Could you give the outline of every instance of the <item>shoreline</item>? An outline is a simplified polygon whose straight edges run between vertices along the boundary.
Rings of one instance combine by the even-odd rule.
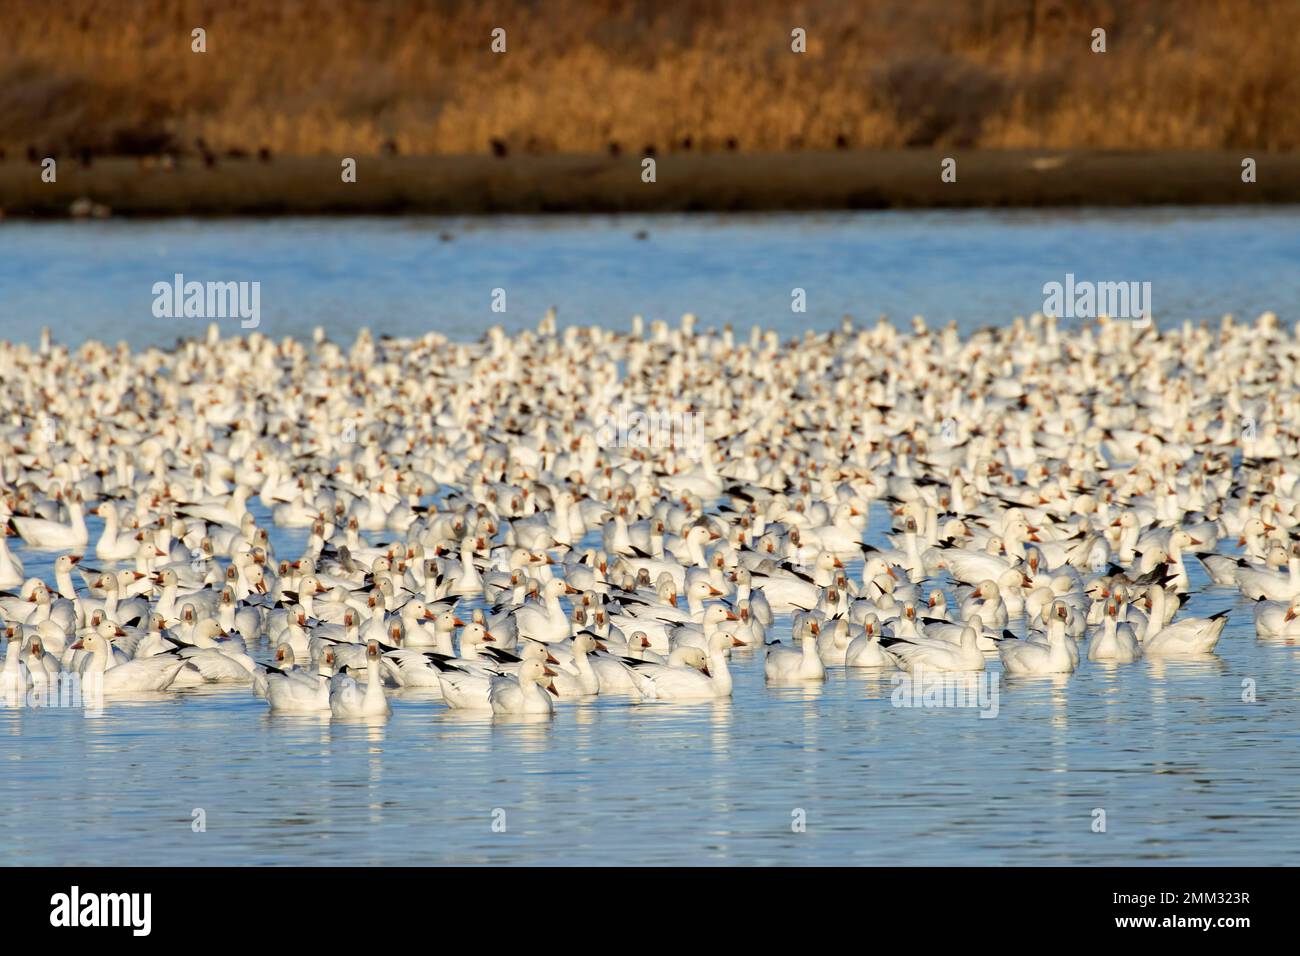
[[[357,182],[341,182],[341,158],[327,156],[221,159],[211,168],[196,158],[184,156],[174,169],[149,168],[137,158],[102,158],[83,168],[72,156],[59,159],[56,183],[41,182],[41,166],[17,158],[0,162],[0,208],[5,218],[66,218],[70,216],[183,217],[310,215],[757,212],[881,209],[1275,204],[1300,203],[1300,153],[1256,154],[1256,183],[1242,183],[1242,151],[941,150],[902,149],[784,153],[673,153],[656,156],[656,183],[641,182],[642,156],[564,155],[357,157]],[[956,159],[956,182],[941,182],[940,165],[945,156]]]

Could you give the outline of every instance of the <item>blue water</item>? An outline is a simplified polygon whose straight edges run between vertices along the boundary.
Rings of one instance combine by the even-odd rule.
[[[554,719],[537,723],[461,717],[415,693],[393,697],[393,717],[380,725],[273,716],[244,689],[194,690],[139,703],[113,702],[96,718],[74,709],[0,709],[0,864],[477,863],[1277,864],[1294,862],[1300,829],[1300,648],[1257,641],[1247,601],[1208,584],[1197,565],[1189,614],[1235,609],[1214,660],[1107,667],[1086,663],[1069,679],[1005,681],[992,661],[998,716],[985,720],[978,709],[893,707],[891,678],[833,671],[824,686],[768,688],[758,659],[737,652],[735,698],[715,705],[633,705],[620,697],[561,704]],[[835,325],[842,313],[986,325],[1040,308],[1042,284],[1073,272],[1080,278],[1151,280],[1158,321],[1275,310],[1289,320],[1300,297],[1300,215],[1285,212],[883,213],[798,217],[407,220],[25,224],[0,225],[0,337],[34,342],[43,323],[63,342],[103,336],[162,346],[195,325],[152,318],[150,286],[179,270],[194,278],[261,280],[265,335],[305,335],[316,323],[345,340],[363,323],[378,333],[474,336],[491,323],[527,328],[552,304],[564,320],[625,326],[631,314],[670,319],[692,310],[706,323],[768,324],[788,332]],[[297,557],[302,532],[274,532],[277,557]],[[51,555],[21,552],[29,572],[52,580]],[[808,290],[808,316],[789,313],[790,288]],[[488,311],[492,287],[507,288],[507,314]],[[888,520],[877,507],[868,540],[878,542]],[[200,808],[207,830],[191,828]]]
[[[1204,615],[1228,606],[1234,611],[1214,659],[1107,667],[1085,661],[1072,677],[1007,680],[993,657],[984,707],[896,707],[893,676],[833,668],[825,685],[768,687],[760,658],[741,649],[733,660],[734,698],[714,705],[633,704],[619,697],[563,702],[552,720],[528,721],[456,714],[416,690],[391,694],[393,717],[375,724],[273,715],[244,688],[199,688],[142,701],[112,701],[95,717],[76,709],[0,708],[0,801],[36,812],[0,814],[0,864],[426,864],[430,863],[995,864],[1280,864],[1293,862],[1300,829],[1300,646],[1256,640],[1249,603],[1234,590],[1211,587],[1192,561],[1193,598],[1186,613]],[[52,580],[52,555],[24,552],[28,572]],[[273,535],[279,557],[299,554],[302,532]],[[875,506],[868,541],[880,544],[888,516]],[[783,617],[769,636],[789,640],[790,620]],[[1106,832],[1093,832],[1097,809],[1105,812]],[[200,808],[207,830],[191,829]],[[1242,699],[1249,680],[1255,701]]]
[[[473,339],[494,323],[512,330],[533,327],[548,307],[557,308],[561,322],[626,328],[633,314],[674,322],[693,311],[704,324],[772,327],[789,334],[836,325],[845,313],[872,322],[881,313],[903,322],[920,313],[934,325],[955,321],[964,331],[1042,309],[1045,285],[1073,273],[1078,280],[1149,282],[1157,322],[1216,319],[1227,311],[1248,319],[1269,308],[1288,319],[1300,296],[1300,209],[1273,209],[961,212],[879,212],[803,215],[446,219],[416,218],[0,223],[0,338],[34,343],[43,324],[61,341],[75,343],[96,336],[143,346],[170,346],[178,336],[200,333],[207,320],[154,318],[152,287],[180,273],[188,280],[261,282],[260,332],[275,338],[308,335],[317,324],[346,341],[364,324],[378,334],[419,335],[433,329],[459,339]],[[806,293],[807,313],[792,313],[792,289]],[[491,311],[495,289],[505,290],[505,313]],[[242,332],[237,318],[222,323],[227,335]]]

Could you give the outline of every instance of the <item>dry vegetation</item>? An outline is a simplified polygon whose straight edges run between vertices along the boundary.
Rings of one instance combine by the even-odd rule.
[[[279,154],[371,155],[390,144],[403,154],[485,154],[495,139],[514,152],[604,152],[615,142],[626,152],[822,149],[916,146],[1287,150],[1300,146],[1300,1],[1278,0],[811,0],[800,5],[762,0],[681,3],[629,0],[478,3],[390,0],[0,0],[0,145],[12,157],[27,150],[137,154],[172,150],[193,153],[200,138],[214,153],[267,147]],[[488,35],[498,25],[508,30],[509,53],[492,55]],[[790,30],[797,25],[808,30],[808,53],[790,53]],[[1092,54],[1089,33],[1095,25],[1107,28],[1108,53]],[[190,53],[190,30],[207,29],[208,53]]]

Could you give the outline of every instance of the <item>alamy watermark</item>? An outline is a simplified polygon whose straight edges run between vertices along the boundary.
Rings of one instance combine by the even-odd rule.
[[[998,716],[1000,705],[1000,694],[997,674],[990,672],[962,672],[926,671],[919,667],[914,673],[895,673],[891,678],[894,689],[891,695],[891,705],[897,708],[953,708],[978,709],[981,720]]]
[[[59,708],[82,708],[87,716],[97,716],[103,713],[104,699],[103,672],[94,672],[83,675],[75,672],[67,671],[24,687],[6,686],[0,693],[0,705],[11,708],[25,707],[38,709]]]
[[[700,458],[704,444],[703,427],[698,414],[693,412],[646,411],[627,404],[618,404],[609,412],[604,412],[597,417],[595,435],[597,443],[603,447],[654,449],[672,449],[691,458]]]
[[[158,281],[152,287],[153,300],[152,313],[157,318],[241,318],[241,327],[248,329],[257,328],[260,323],[260,281],[237,281],[215,282],[186,281],[183,273],[175,273],[172,282]]]
[[[1073,273],[1067,273],[1064,283],[1055,281],[1044,284],[1042,290],[1044,297],[1043,314],[1064,318],[1096,318],[1104,315],[1111,318],[1128,319],[1143,327],[1151,320],[1151,283],[1147,281],[1108,281],[1104,282],[1076,281]]]

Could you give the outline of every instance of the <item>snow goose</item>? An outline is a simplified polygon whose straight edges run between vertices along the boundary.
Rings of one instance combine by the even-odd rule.
[[[1132,663],[1142,656],[1142,646],[1131,626],[1119,622],[1119,600],[1112,596],[1105,604],[1105,612],[1102,623],[1094,632],[1089,645],[1088,659],[1094,661],[1108,661],[1118,663]]]
[[[254,680],[254,692],[266,699],[272,712],[279,713],[304,714],[311,713],[322,714],[331,712],[330,701],[331,677],[323,673],[313,673],[296,668],[291,650],[284,646],[277,649],[276,660],[280,667],[264,666],[265,684]]]
[[[6,538],[17,533],[7,524],[0,524],[0,590],[8,590],[20,586],[24,580],[24,566],[22,562],[9,548]]]
[[[119,513],[115,505],[110,501],[103,501],[88,511],[99,516],[105,522],[95,550],[96,557],[104,562],[129,561],[137,551],[138,543],[133,535],[122,534],[119,525]]]
[[[927,639],[944,640],[954,644],[960,644],[965,627],[971,627],[977,634],[977,645],[981,651],[995,651],[999,638],[996,634],[996,629],[987,632],[981,615],[977,612],[962,622],[948,622],[927,618],[923,620],[919,635]]]
[[[742,602],[748,601],[751,612],[756,621],[765,628],[772,626],[773,614],[770,606],[762,591],[752,589],[753,581],[751,572],[746,568],[738,568],[732,575],[736,590],[735,594],[736,606],[740,607]]]
[[[523,662],[516,675],[498,675],[491,680],[488,692],[488,701],[493,713],[499,715],[548,715],[554,712],[553,696],[554,692],[549,683],[551,677],[545,664],[537,660],[528,660]]]
[[[739,600],[735,611],[738,621],[731,630],[734,637],[750,648],[757,648],[766,645],[766,629],[760,620],[755,617],[747,600]]]
[[[23,649],[24,640],[19,629],[8,641],[3,671],[0,674],[0,696],[8,706],[17,706],[22,700],[28,688],[32,686],[32,679],[24,660]]]
[[[977,616],[984,625],[999,629],[1006,627],[1008,620],[1008,611],[997,581],[985,580],[963,601],[960,607],[961,620],[968,623]]]
[[[452,709],[491,710],[490,691],[493,678],[517,673],[525,662],[534,661],[543,663],[545,676],[554,677],[556,672],[545,666],[559,664],[546,645],[529,641],[521,649],[522,657],[518,658],[508,654],[493,654],[494,663],[490,665],[484,661],[471,664],[462,663],[454,665],[433,655],[432,660],[439,674],[442,698]]]
[[[1257,634],[1261,638],[1300,637],[1300,595],[1287,602],[1275,601],[1258,601],[1255,606],[1254,616]]]
[[[364,687],[348,673],[337,673],[330,679],[328,693],[329,710],[333,717],[347,719],[385,717],[391,713],[391,708],[385,696],[380,673],[380,650],[376,641],[369,641],[366,646],[365,655],[368,678]]]
[[[730,697],[733,689],[733,679],[728,666],[729,648],[736,645],[735,639],[724,631],[714,632],[708,653],[697,647],[685,647],[674,650],[666,664],[637,661],[627,661],[638,690],[644,700],[680,702],[695,702]]]
[[[751,572],[751,579],[755,587],[760,590],[775,613],[790,613],[794,611],[809,611],[817,606],[821,594],[820,587],[830,587],[832,580],[829,573],[835,568],[843,566],[838,557],[828,552],[819,552],[814,562],[814,573],[811,575],[789,564],[763,572]]]
[[[33,687],[42,692],[52,685],[56,685],[63,670],[57,657],[47,651],[39,637],[32,636],[28,640],[24,663]]]
[[[846,666],[854,668],[893,668],[898,666],[897,659],[881,646],[882,629],[879,621],[874,614],[869,614],[862,623],[863,632],[850,643],[845,658]]]
[[[738,616],[726,605],[719,603],[713,603],[703,610],[700,624],[685,624],[676,626],[670,630],[670,642],[672,647],[695,645],[707,651],[712,635],[730,621],[739,621]]]
[[[1011,676],[1022,676],[1072,673],[1077,665],[1077,656],[1070,653],[1072,641],[1065,632],[1070,610],[1064,603],[1056,602],[1049,608],[1047,639],[1045,643],[1007,638],[998,643],[998,652],[1002,661],[1004,672]]]
[[[556,670],[552,680],[553,692],[559,699],[595,695],[601,692],[600,679],[590,660],[588,655],[597,649],[597,643],[594,637],[586,632],[581,632],[574,637],[570,647],[572,657],[568,664]]]
[[[1176,657],[1199,656],[1212,653],[1219,640],[1230,612],[1225,609],[1205,618],[1187,617],[1159,627],[1159,617],[1151,617],[1143,642],[1143,652],[1146,657]]]
[[[896,636],[882,639],[880,643],[897,659],[902,668],[914,673],[922,671],[981,671],[985,669],[985,658],[978,646],[978,636],[973,627],[965,626],[962,631],[959,643],[918,637],[908,638]]]
[[[10,520],[13,529],[21,536],[28,547],[37,550],[62,551],[80,551],[88,544],[89,535],[84,518],[81,493],[74,490],[65,497],[69,523],[44,518],[13,516]]]
[[[1236,581],[1244,596],[1253,600],[1264,599],[1279,601],[1288,601],[1300,594],[1300,545],[1294,546],[1287,556],[1287,571],[1279,572],[1255,567],[1239,568],[1236,574]]]
[[[822,627],[817,643],[819,655],[824,665],[845,665],[848,649],[855,636],[849,621],[843,617],[826,622]]]
[[[92,689],[109,695],[161,691],[170,688],[181,670],[189,666],[184,660],[172,654],[162,654],[144,659],[136,659],[123,663],[114,661],[108,641],[99,632],[92,632],[71,646],[73,650],[86,650],[88,655],[81,669],[82,679],[93,681]]]
[[[800,648],[782,646],[778,643],[767,646],[764,664],[764,673],[768,681],[824,680],[826,674],[825,667],[818,652],[818,639],[821,631],[820,624],[810,615],[801,615],[795,626]]]
[[[570,631],[570,622],[559,600],[561,594],[578,592],[561,579],[554,578],[542,584],[541,601],[526,604],[516,610],[514,616],[520,637],[546,643],[554,643],[568,638]]]

